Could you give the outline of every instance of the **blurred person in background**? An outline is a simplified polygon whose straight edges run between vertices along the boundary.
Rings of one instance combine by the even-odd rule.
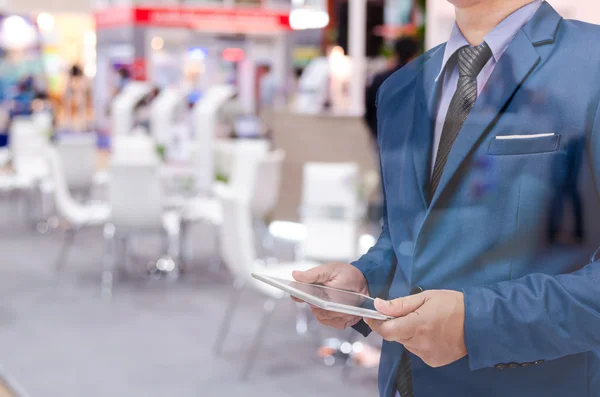
[[[118,85],[118,91],[120,92],[131,80],[131,74],[127,68],[123,67],[121,67],[118,71],[119,80]]]
[[[64,108],[65,112],[65,122],[69,129],[76,131],[80,131],[86,129],[87,115],[87,111],[89,100],[89,84],[80,66],[75,63],[70,69],[65,98],[65,104]]]
[[[16,89],[16,93],[12,99],[11,116],[31,115],[32,111],[32,103],[35,98],[36,94],[35,83],[33,76],[27,76],[22,79],[19,82]]]
[[[416,38],[408,35],[397,40],[394,45],[394,51],[393,55],[389,60],[386,70],[375,75],[366,89],[365,102],[365,113],[364,118],[374,140],[377,141],[376,97],[378,91],[383,82],[395,72],[417,57],[420,51],[420,45]]]
[[[379,371],[379,388],[381,397],[469,397],[524,396],[531,397],[600,396],[600,144],[600,26],[564,19],[548,2],[540,0],[448,0],[455,6],[456,22],[448,42],[438,46],[387,78],[377,93],[378,136],[386,202],[381,235],[372,250],[352,264],[330,264],[294,274],[295,279],[375,296],[375,308],[392,319],[384,322],[310,308],[321,323],[338,328],[353,327],[365,335],[373,331],[384,338]],[[579,201],[573,210],[555,199],[567,189],[569,198]]]

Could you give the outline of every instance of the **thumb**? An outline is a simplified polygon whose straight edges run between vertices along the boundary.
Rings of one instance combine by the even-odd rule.
[[[375,307],[377,311],[385,315],[393,317],[403,317],[419,309],[426,301],[426,297],[421,294],[413,295],[388,301],[377,298],[375,301]]]
[[[295,280],[300,282],[316,284],[322,284],[331,280],[330,271],[323,266],[319,266],[305,271],[295,271],[291,274]]]

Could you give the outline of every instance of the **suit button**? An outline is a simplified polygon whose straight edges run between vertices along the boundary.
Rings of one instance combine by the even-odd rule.
[[[508,367],[507,364],[499,364],[495,365],[495,368],[499,370],[502,370],[507,368]]]
[[[508,368],[514,369],[519,367],[519,364],[517,363],[509,363],[508,366]]]
[[[424,292],[423,288],[419,286],[414,286],[410,291],[410,295],[415,295]]]
[[[533,363],[535,365],[541,364],[545,362],[545,360],[538,360]]]

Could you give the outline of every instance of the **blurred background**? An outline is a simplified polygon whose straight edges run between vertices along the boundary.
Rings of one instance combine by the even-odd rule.
[[[103,0],[83,2],[72,0],[0,0],[0,397],[209,396],[376,396],[380,339],[360,337],[351,330],[337,331],[323,328],[312,320],[308,308],[250,278],[251,271],[289,279],[293,269],[305,269],[332,261],[352,262],[373,245],[379,233],[382,210],[374,112],[375,92],[386,77],[424,51],[446,40],[453,25],[453,7],[444,0]],[[595,0],[555,0],[551,2],[564,16],[600,23],[600,7]]]

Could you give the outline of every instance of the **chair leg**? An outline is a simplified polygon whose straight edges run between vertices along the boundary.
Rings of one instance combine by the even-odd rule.
[[[233,290],[226,310],[225,315],[220,327],[217,335],[217,339],[214,346],[214,353],[219,356],[222,352],[224,343],[227,335],[229,331],[235,310],[236,309],[244,287],[244,282],[240,280],[236,280],[233,285]]]
[[[35,208],[33,196],[33,188],[27,188],[21,191],[21,204],[20,208],[21,216],[25,223],[29,224],[33,221],[33,216],[32,214]]]
[[[69,251],[73,243],[77,229],[76,227],[72,226],[66,229],[64,233],[63,244],[60,251],[55,263],[55,269],[60,272],[63,269],[68,256]]]
[[[263,220],[257,220],[255,224],[256,229],[259,231],[258,235],[260,236],[261,243],[262,255],[266,261],[264,262],[269,262],[273,261],[274,257],[275,245],[275,241],[274,237],[270,232],[267,223]]]
[[[181,273],[182,267],[182,262],[179,260],[182,258],[181,249],[182,241],[181,228],[176,235],[168,235],[168,241],[167,256],[173,261],[174,265],[173,270],[169,272],[169,277],[172,279],[178,279]]]
[[[267,330],[275,309],[277,301],[270,299],[265,302],[263,309],[264,309],[263,314],[260,325],[258,329],[249,354],[242,373],[242,380],[245,381],[247,380],[250,372],[256,360],[259,351],[262,346],[264,339],[265,334]]]
[[[214,241],[213,259],[210,264],[209,268],[210,272],[214,274],[218,274],[221,270],[222,260],[220,253],[220,246],[221,240],[220,228],[217,226],[215,226]]]
[[[111,224],[106,224],[103,231],[104,237],[104,245],[105,243],[103,258],[103,269],[101,281],[101,297],[109,300],[112,296],[114,279],[114,269],[116,261],[117,242],[115,236],[115,227]]]
[[[176,265],[179,269],[179,273],[186,273],[187,271],[185,250],[186,246],[187,234],[188,226],[185,221],[180,221],[180,229],[178,239],[178,247]]]
[[[170,235],[167,231],[163,231],[161,235],[162,242],[161,249],[161,254],[156,263],[156,269],[152,271],[156,273],[157,276],[166,276],[171,280],[177,280],[180,274],[179,251],[180,240],[179,242],[180,235]]]

